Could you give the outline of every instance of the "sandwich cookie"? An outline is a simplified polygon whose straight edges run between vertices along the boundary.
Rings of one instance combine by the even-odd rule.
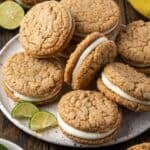
[[[128,148],[127,150],[150,150],[150,142],[148,143],[149,142],[146,143],[138,144]]]
[[[79,143],[86,144],[101,144],[109,141],[114,138],[114,137],[118,130],[120,126],[122,118],[122,115],[116,104],[109,100],[103,95],[99,92],[94,91],[90,91],[76,90],[78,91],[74,91],[70,92],[63,96],[59,102],[58,107],[57,119],[60,127],[64,134],[71,139]]]
[[[106,64],[113,61],[117,53],[116,51],[116,47],[114,42],[109,40],[98,32],[96,32],[87,36],[81,43],[77,45],[77,47],[73,53],[71,55],[67,62],[65,70],[64,79],[67,84],[71,85],[73,89],[85,89],[88,87],[95,77],[96,73]]]
[[[136,21],[127,25],[127,27],[123,30],[120,33],[117,39],[117,43],[118,51],[123,60],[124,61],[130,65],[135,67],[138,70],[142,72],[150,74],[150,35],[150,22],[145,22],[141,20],[140,21]]]
[[[36,59],[28,57],[25,53],[17,53],[8,59],[6,63],[4,64],[2,69],[3,79],[3,85],[5,90],[8,95],[8,96],[17,101],[27,101],[32,102],[38,104],[45,104],[46,102],[50,102],[55,100],[58,96],[59,95],[62,88],[63,82],[63,70],[61,64],[58,59],[54,58],[44,59]]]
[[[98,89],[107,97],[111,100],[112,100],[121,105],[133,111],[150,111],[150,78],[147,77],[142,73],[137,72],[135,69],[129,66],[122,63],[111,63],[105,67],[102,73],[100,78],[98,79],[97,84]]]
[[[83,39],[84,38],[89,34],[93,32],[99,32],[104,34],[109,37],[113,37],[119,30],[120,22],[120,11],[118,5],[112,0],[81,0],[62,0],[61,2],[65,7],[69,9],[71,13],[75,20],[76,25],[75,34],[75,40]]]
[[[28,11],[23,20],[21,24],[20,31],[20,41],[24,49],[26,50],[27,54],[37,58],[45,58],[55,54],[63,51],[63,50],[67,45],[71,39],[75,28],[75,24],[73,20],[69,11],[63,6],[58,2],[54,1],[48,1],[37,4]]]

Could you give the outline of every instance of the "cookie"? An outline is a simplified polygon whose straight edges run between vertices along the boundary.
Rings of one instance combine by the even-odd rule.
[[[27,54],[37,58],[45,58],[63,51],[63,50],[68,44],[71,39],[74,32],[75,26],[75,24],[73,20],[69,11],[63,6],[58,2],[54,1],[47,1],[38,4],[33,7],[28,11],[23,20],[21,24],[20,31],[20,38],[19,38],[23,48],[25,49]]]
[[[23,101],[21,100],[32,102],[38,104],[44,104],[48,102],[50,102],[56,99],[56,98],[59,94],[62,88],[63,82],[63,69],[58,59],[54,58],[44,59],[37,59],[28,57],[25,53],[17,53],[8,59],[2,68],[3,80],[3,86],[7,94],[13,99],[17,101]]]
[[[138,144],[127,149],[128,150],[150,150],[150,143],[147,142],[147,143]]]
[[[67,84],[71,85],[73,89],[84,89],[88,88],[91,83],[95,77],[96,74],[102,67],[103,66],[109,62],[112,62],[116,55],[116,47],[114,42],[109,40],[98,32],[94,32],[87,36],[81,43],[77,45],[77,47],[75,50],[70,56],[67,62],[64,75],[64,80]]]
[[[112,0],[81,0],[62,0],[61,2],[65,7],[69,9],[71,13],[75,20],[76,26],[75,33],[75,37],[74,35],[75,40],[83,39],[84,38],[89,34],[93,32],[99,32],[104,34],[108,36],[109,37],[113,37],[116,31],[118,31],[120,24],[120,11],[118,5]]]
[[[118,130],[120,126],[122,118],[122,116],[121,112],[116,104],[109,100],[103,95],[99,92],[93,91],[75,90],[77,91],[72,91],[64,95],[59,102],[57,110],[57,117],[58,123],[61,129],[66,136],[75,141],[79,143],[86,144],[101,144],[109,141],[114,137]]]
[[[122,63],[119,63],[115,62],[117,63],[112,63],[107,65],[104,69],[102,73],[97,82],[97,86],[100,91],[107,97],[111,100],[133,111],[150,111],[150,78],[145,76],[143,73],[140,73],[138,72],[133,68],[128,65],[126,65]]]
[[[124,30],[121,31],[117,39],[117,42],[118,52],[124,61],[130,65],[135,67],[140,71],[149,73],[150,67],[150,41],[150,22],[145,22],[141,20],[140,21],[136,21],[129,24],[127,26]]]

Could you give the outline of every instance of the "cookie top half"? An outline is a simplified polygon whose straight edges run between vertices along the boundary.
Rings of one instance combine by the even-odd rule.
[[[70,0],[62,0],[61,3],[71,11],[71,13],[75,20],[76,25],[75,36],[81,37],[85,37],[86,35],[91,33],[94,32],[99,32],[104,34],[104,33],[106,34],[112,31],[118,25],[120,18],[120,12],[119,8],[116,3],[112,0]]]
[[[143,73],[140,73],[138,72],[133,68],[129,66],[122,63],[117,63],[117,62],[115,63],[111,63],[104,68],[103,75],[112,83],[121,89],[128,94],[142,101],[143,100],[150,100],[150,78],[145,76]]]
[[[82,42],[78,44],[75,50],[70,56],[67,62],[67,64],[65,70],[64,78],[65,82],[71,85],[73,89],[86,89],[94,78],[96,73],[101,69],[101,67],[107,63],[112,62],[117,54],[115,42],[109,40],[101,34],[98,32],[94,32],[87,36]]]
[[[54,58],[46,59],[36,59],[28,57],[25,53],[17,53],[8,59],[6,63],[4,64],[2,69],[3,79],[4,84],[11,89],[23,95],[31,97],[35,97],[41,98],[39,97],[44,97],[55,94],[61,89],[63,82],[63,70],[61,64],[58,60]]]
[[[131,65],[139,67],[146,67],[150,66],[150,22],[145,22],[141,20],[140,21],[136,21],[127,25],[127,26],[120,34],[117,39],[117,45],[119,54],[121,55],[123,59]]]
[[[40,58],[41,57],[48,57],[48,56],[58,52],[62,51],[66,45],[70,40],[73,33],[74,27],[74,23],[70,13],[67,9],[58,2],[54,1],[47,1],[38,4],[33,7],[28,11],[21,24],[20,31],[20,41],[23,47],[29,55]]]
[[[63,120],[65,122],[69,125],[73,127],[82,131],[93,132],[106,132],[119,127],[121,120],[121,113],[116,104],[109,100],[103,95],[100,92],[90,91],[76,90],[78,91],[73,91],[68,93],[62,97],[58,105],[58,113],[59,115]]]

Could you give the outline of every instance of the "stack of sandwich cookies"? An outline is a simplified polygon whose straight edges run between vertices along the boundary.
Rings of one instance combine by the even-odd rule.
[[[131,110],[136,111],[150,111],[150,78],[147,77],[142,73],[137,72],[135,69],[127,65],[120,63],[111,63],[105,67],[103,72],[102,73],[100,78],[98,79],[97,84],[98,89],[107,97],[111,100],[112,100],[121,105]]]
[[[74,32],[75,26],[75,24],[69,11],[63,6],[59,3],[55,1],[45,1],[47,2],[40,3],[31,8],[27,13],[23,20],[21,24],[20,31],[20,41],[27,54],[33,57],[38,58],[44,58],[48,57],[52,55],[56,55],[58,53],[62,52],[63,50],[68,44],[71,39]]]
[[[76,90],[78,91],[73,91],[68,93],[62,97],[58,105],[58,113],[57,115],[58,123],[64,134],[71,139],[77,142],[84,144],[99,144],[104,143],[109,141],[115,136],[117,132],[119,127],[120,127],[122,115],[116,104],[109,100],[103,95],[100,92],[90,91]]]
[[[65,82],[72,86],[73,89],[85,89],[88,87],[95,77],[96,73],[106,64],[113,61],[115,57],[117,54],[116,50],[116,46],[114,42],[109,40],[98,32],[94,32],[86,37],[81,43],[77,45],[77,47],[74,52],[70,55],[70,57],[67,62],[65,70],[64,78]]]
[[[124,61],[130,65],[135,67],[138,70],[145,73],[150,74],[150,41],[150,22],[138,21],[134,21],[136,22],[131,23],[121,32],[120,33],[117,39],[117,43],[118,51],[120,55],[123,60]]]
[[[75,20],[76,26],[74,39],[79,41],[79,39],[83,39],[84,38],[89,34],[93,32],[99,32],[104,34],[109,37],[114,37],[119,30],[120,24],[120,12],[119,8],[116,3],[112,0],[106,0],[108,1],[100,0],[82,0],[84,1],[78,0],[62,0],[61,2],[65,7],[69,9],[71,13]]]
[[[22,101],[27,101],[32,102],[38,104],[44,104],[48,102],[54,101],[58,96],[59,95],[62,88],[63,82],[63,69],[61,65],[59,60],[55,58],[43,59],[41,59],[41,60],[28,57],[25,53],[17,53],[8,59],[6,63],[4,64],[2,69],[3,77],[3,82],[4,88],[6,92],[13,100]]]

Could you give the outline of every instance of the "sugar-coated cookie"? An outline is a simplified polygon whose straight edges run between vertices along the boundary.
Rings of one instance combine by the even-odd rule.
[[[98,32],[102,33],[111,38],[117,34],[115,33],[119,30],[120,22],[120,11],[118,5],[112,0],[62,0],[61,2],[65,7],[69,9],[71,13],[75,20],[76,25],[75,34],[75,40],[83,39],[84,38],[89,34],[93,32]]]
[[[131,110],[136,111],[150,111],[150,78],[145,76],[143,73],[140,73],[138,72],[133,68],[128,65],[126,65],[122,63],[119,63],[115,62],[117,63],[112,63],[106,66],[103,71],[97,82],[97,86],[98,88],[105,96],[119,104]]]
[[[54,1],[47,1],[38,4],[34,6],[28,11],[23,20],[21,24],[20,31],[20,41],[24,49],[26,50],[27,54],[33,56],[31,57],[44,58],[56,54],[63,51],[63,50],[68,44],[72,37],[75,28],[75,24],[69,11],[62,5],[58,2]]]
[[[72,86],[73,89],[84,89],[88,88],[95,77],[96,73],[106,64],[113,61],[116,55],[117,55],[116,46],[114,42],[109,40],[104,36],[97,32],[94,32],[89,35],[80,43],[79,43],[74,51],[71,55],[67,62],[65,70],[64,78],[65,82]]]
[[[27,101],[32,102],[38,104],[43,104],[47,102],[50,102],[56,99],[56,98],[59,94],[62,88],[63,82],[63,69],[61,64],[60,61],[55,58],[43,59],[37,59],[28,57],[25,53],[17,53],[8,59],[6,63],[3,66],[2,70],[3,78],[3,82],[4,88],[7,94],[13,99],[19,101]]]
[[[122,114],[120,110],[117,105],[113,102],[109,100],[104,95],[99,92],[94,91],[90,91],[76,90],[78,91],[73,91],[66,94],[62,97],[59,103],[57,108],[58,112],[57,117],[58,123],[64,134],[71,139],[77,142],[84,144],[101,144],[109,141],[114,138],[120,126],[122,118]]]

